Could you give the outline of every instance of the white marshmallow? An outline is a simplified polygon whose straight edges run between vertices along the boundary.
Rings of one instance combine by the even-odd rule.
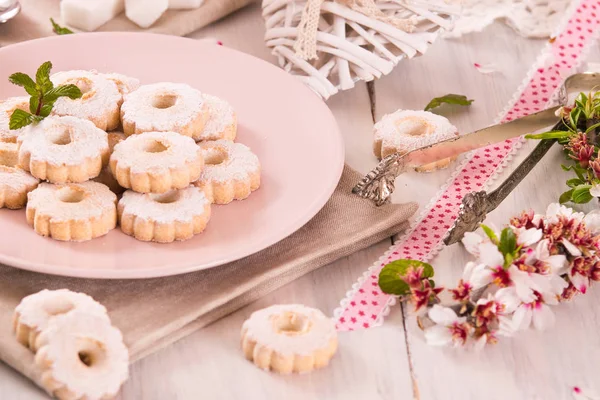
[[[125,0],[126,17],[142,28],[147,28],[156,22],[167,9],[169,5],[169,0]]]
[[[124,0],[62,0],[60,5],[62,21],[67,25],[85,31],[93,31],[112,19],[124,10]]]
[[[169,0],[169,9],[192,9],[200,7],[204,2],[204,0]]]

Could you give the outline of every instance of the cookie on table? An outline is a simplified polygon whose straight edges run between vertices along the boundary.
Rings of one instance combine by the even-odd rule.
[[[261,369],[274,371],[282,374],[297,373],[305,373],[316,369],[325,367],[336,352],[338,344],[336,331],[334,322],[320,311],[303,305],[275,305],[255,312],[244,322],[241,335],[242,347],[245,357]]]
[[[37,350],[36,341],[39,334],[49,326],[49,325],[57,316],[78,310],[104,319],[110,323],[106,308],[89,296],[83,293],[73,292],[67,289],[51,290],[45,289],[41,291],[25,297],[16,308],[13,317],[13,330],[18,341],[23,345],[30,348],[35,352]]]
[[[129,353],[124,343],[122,333],[103,317],[80,310],[57,316],[39,335],[36,341],[37,351],[34,359],[36,367],[41,370],[41,384],[48,393],[60,400],[87,399],[113,399],[118,393],[121,386],[128,378]]]
[[[404,154],[418,148],[459,136],[458,130],[445,117],[426,111],[399,110],[393,113],[385,115],[374,127],[374,153],[380,159],[394,153]],[[422,172],[428,172],[447,167],[457,157],[452,157],[419,167],[415,170]]]

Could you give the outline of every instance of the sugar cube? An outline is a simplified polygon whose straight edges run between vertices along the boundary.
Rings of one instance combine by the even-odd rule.
[[[125,0],[125,10],[127,18],[142,28],[147,28],[156,22],[167,9],[169,5],[169,0]]]
[[[204,0],[169,0],[169,9],[192,9],[200,7],[204,2]]]
[[[67,25],[85,31],[93,31],[119,14],[124,11],[124,0],[62,0],[60,6],[62,21]]]

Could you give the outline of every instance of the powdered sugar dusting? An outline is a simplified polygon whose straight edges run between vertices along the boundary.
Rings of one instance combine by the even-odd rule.
[[[115,83],[120,93],[123,95],[127,94],[136,90],[140,87],[140,83],[139,79],[127,76],[122,74],[116,73],[109,73],[105,74],[100,74],[107,79]]]
[[[123,209],[123,214],[129,214],[148,221],[152,221],[160,223],[172,223],[176,221],[185,222],[192,222],[194,217],[203,214],[206,206],[209,202],[204,193],[204,192],[194,186],[183,189],[171,191],[163,194],[144,194],[135,192],[131,190],[126,191],[119,202],[119,207]],[[170,203],[160,199],[171,199]]]
[[[19,316],[19,323],[42,332],[56,315],[62,315],[51,312],[57,308],[61,308],[68,309],[67,313],[76,310],[81,310],[87,313],[104,317],[108,322],[108,317],[106,308],[89,296],[83,293],[77,293],[66,289],[52,290],[45,289],[41,291],[25,297],[16,308],[15,311]]]
[[[203,132],[196,140],[217,140],[223,138],[223,132],[229,127],[235,124],[235,114],[233,109],[228,102],[215,96],[204,94],[203,95],[209,115],[209,118],[205,125]]]
[[[70,71],[59,72],[51,76],[52,82],[56,85],[75,84],[81,88],[84,95],[79,99],[71,99],[67,97],[61,97],[56,101],[52,111],[53,115],[66,116],[64,115],[74,116],[85,119],[95,119],[104,117],[108,118],[108,115],[118,113],[119,105],[122,99],[122,96],[114,82],[106,78],[94,71],[74,70]]]
[[[89,160],[99,157],[108,150],[108,143],[107,134],[89,121],[69,116],[63,117],[48,117],[38,123],[27,126],[18,139],[20,153],[26,152],[31,154],[31,159],[36,161],[45,162],[58,166],[67,165],[80,165]],[[58,144],[55,142],[64,142],[68,140],[68,144]]]
[[[147,131],[173,131],[188,124],[201,113],[204,102],[202,93],[186,84],[164,82],[141,86],[135,91],[126,95],[121,110],[122,120],[135,123],[138,130]],[[164,108],[157,108],[154,103],[159,98],[170,98],[174,99],[174,104]]]
[[[291,354],[310,355],[317,351],[328,347],[331,340],[337,336],[334,323],[319,310],[296,304],[276,305],[256,311],[244,323],[242,329],[248,337],[278,353],[287,355]],[[277,319],[288,314],[293,314],[300,320],[299,325],[303,334],[291,335],[283,333],[278,327]]]
[[[38,214],[45,215],[50,217],[50,222],[59,221],[86,220],[101,217],[104,213],[109,212],[116,207],[117,196],[112,192],[103,184],[91,181],[78,184],[67,184],[55,185],[47,183],[42,183],[34,190],[28,194],[28,201],[27,208],[34,208]],[[67,191],[83,192],[81,201],[75,202],[66,202],[61,200],[61,197],[64,193],[63,189]]]
[[[115,145],[111,160],[115,159],[118,163],[120,167],[131,168],[131,172],[147,172],[151,170],[158,172],[167,170],[171,168],[176,168],[184,166],[189,162],[193,162],[199,159],[199,149],[194,140],[189,137],[184,136],[174,132],[147,132],[142,134],[130,136],[125,140]],[[151,152],[144,150],[156,143],[160,146],[164,146],[164,150],[156,152]]]
[[[199,144],[205,161],[205,167],[201,176],[198,182],[207,183],[211,181],[224,182],[231,180],[240,180],[247,179],[251,173],[257,172],[260,168],[260,163],[258,157],[245,145],[224,140],[216,140],[218,141],[203,142]],[[224,160],[217,164],[212,164],[211,159]]]
[[[457,135],[457,128],[450,123],[445,117],[425,111],[399,110],[393,113],[385,115],[374,127],[374,137],[375,141],[382,141],[384,147],[393,147],[398,151],[406,152],[421,147],[436,143],[440,141],[448,139]]]
[[[40,336],[43,341],[43,346],[39,349],[36,365],[46,377],[50,377],[62,387],[66,388],[70,398],[83,399],[104,399],[114,397],[122,384],[128,376],[129,355],[120,330],[108,323],[105,318],[78,310],[62,315],[57,316],[48,327]],[[99,352],[103,357],[96,361],[92,366],[83,371],[77,355],[83,351],[93,355]]]
[[[106,135],[108,135],[108,139],[109,149],[111,153],[113,152],[116,145],[117,144],[126,139],[126,137],[123,132],[119,132],[113,131],[115,132],[110,132]]]
[[[17,137],[22,133],[22,129],[14,130],[10,130],[9,126],[10,118],[13,112],[18,108],[29,112],[29,98],[26,96],[20,96],[18,97],[12,97],[0,102],[0,141],[15,141]]]
[[[24,193],[34,188],[39,182],[39,180],[20,168],[0,165],[0,191],[10,190],[15,192]]]

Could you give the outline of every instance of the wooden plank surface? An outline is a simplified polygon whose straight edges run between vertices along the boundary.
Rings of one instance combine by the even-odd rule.
[[[272,304],[299,302],[331,312],[357,277],[387,249],[391,241],[386,241],[316,271],[132,366],[130,380],[124,385],[122,400],[145,399],[391,399],[570,399],[570,386],[577,385],[594,388],[600,394],[600,383],[596,378],[600,360],[597,331],[600,327],[600,310],[595,305],[599,299],[598,291],[557,308],[557,327],[544,333],[528,332],[477,354],[427,347],[412,318],[404,320],[401,307],[395,307],[382,328],[340,334],[340,350],[327,369],[308,375],[283,377],[261,371],[243,359],[239,347],[239,330],[243,321],[255,310]],[[465,94],[476,101],[470,109],[448,108],[439,110],[465,132],[490,124],[518,87],[545,41],[522,39],[505,26],[495,25],[482,33],[455,40],[437,42],[424,57],[402,63],[392,74],[373,84],[376,119],[399,108],[421,109],[433,97],[449,93]],[[358,84],[354,90],[337,95],[328,101],[344,135],[348,164],[365,173],[377,163],[371,152],[373,119],[367,84]],[[556,147],[501,207],[489,216],[489,220],[501,224],[508,216],[530,206],[540,211],[561,192],[565,176],[558,165],[560,153]],[[259,5],[254,5],[196,33],[190,37],[217,37],[226,45],[271,61],[275,61],[263,43],[264,28]],[[451,169],[430,174],[407,174],[398,180],[395,201],[416,200],[425,205],[451,173]],[[0,399],[32,400],[48,398],[24,378],[4,365],[0,365]],[[460,274],[460,265],[468,259],[463,249],[457,245],[443,251],[433,262],[439,269],[437,281],[451,285]],[[483,75],[474,70],[473,63],[496,63],[499,73]],[[531,147],[530,143],[504,173],[504,178]],[[600,54],[594,53],[590,59],[600,60]]]

